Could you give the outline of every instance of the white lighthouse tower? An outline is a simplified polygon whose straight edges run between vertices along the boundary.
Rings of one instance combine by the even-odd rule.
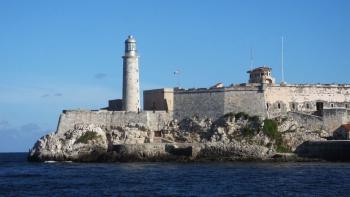
[[[123,105],[122,109],[126,111],[130,111],[137,112],[140,110],[140,103],[139,80],[139,72],[138,57],[136,47],[136,41],[134,37],[130,35],[125,41],[125,55],[121,58],[123,58]]]

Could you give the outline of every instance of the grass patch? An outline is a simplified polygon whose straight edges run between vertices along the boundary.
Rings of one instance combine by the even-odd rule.
[[[277,145],[276,150],[277,152],[282,153],[291,153],[292,151],[288,148],[282,145]]]
[[[81,136],[77,139],[76,143],[82,143],[87,144],[88,142],[88,141],[96,139],[100,137],[96,132],[88,131],[86,132]]]
[[[264,122],[263,130],[264,134],[268,136],[268,137],[272,139],[276,139],[280,137],[278,136],[282,136],[281,135],[278,131],[278,125],[276,121],[274,120],[269,119],[265,119]]]
[[[278,132],[278,125],[277,121],[270,119],[265,119],[264,122],[263,130],[264,134],[268,136],[270,139],[275,140],[276,147],[276,151],[279,152],[283,153],[287,153],[291,152],[291,150],[283,145],[283,143],[282,136],[280,132]]]

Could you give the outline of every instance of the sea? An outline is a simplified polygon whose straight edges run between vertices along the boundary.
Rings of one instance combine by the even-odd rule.
[[[0,196],[124,196],[253,196],[350,196],[350,163],[307,162],[283,163],[245,162],[218,162],[184,163],[169,162],[151,163],[83,163],[61,162],[34,163],[28,162],[26,153],[0,153]]]

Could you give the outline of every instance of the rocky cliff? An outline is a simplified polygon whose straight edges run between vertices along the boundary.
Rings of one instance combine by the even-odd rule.
[[[209,119],[190,118],[179,121],[175,120],[168,122],[168,124],[156,131],[149,129],[144,125],[134,124],[129,124],[122,126],[109,126],[89,124],[76,124],[73,129],[58,133],[59,132],[49,134],[38,140],[29,154],[29,160],[34,161],[45,161],[49,160],[64,161],[68,160],[72,161],[91,162],[118,161],[153,161],[176,160],[267,160],[274,157],[279,152],[292,152],[302,143],[309,140],[324,140],[327,136],[327,132],[320,130],[308,130],[290,117],[279,117],[272,120],[262,120],[257,117],[251,117],[243,113],[233,114],[229,113],[214,121]]]

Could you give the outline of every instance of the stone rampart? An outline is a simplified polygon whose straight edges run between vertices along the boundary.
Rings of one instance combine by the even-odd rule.
[[[307,129],[312,130],[320,130],[324,129],[324,125],[323,118],[318,116],[308,114],[297,112],[289,112],[288,115],[289,116],[293,118],[300,126],[302,126]]]
[[[158,130],[162,128],[169,122],[173,119],[172,117],[172,113],[168,113],[164,111],[158,111],[154,112],[150,111],[143,111],[139,113],[135,112],[115,111],[97,110],[99,111],[79,110],[65,110],[60,116],[57,131],[59,133],[64,133],[64,132],[74,128],[75,125],[80,124],[92,124],[103,127],[113,127],[131,125],[141,125],[151,130]]]
[[[227,113],[233,112],[234,113],[243,112],[247,113],[251,115],[258,115],[266,118],[265,100],[264,95],[258,86],[249,86],[245,85],[239,86],[235,86],[224,88],[200,89],[176,90],[174,93],[174,117],[177,119],[184,119],[182,118],[197,116],[201,118],[208,117],[212,119],[216,119],[223,115]]]
[[[319,84],[311,85],[301,85],[293,84],[295,85],[280,86],[276,85],[272,86],[267,86],[264,92],[265,102],[268,110],[269,118],[274,117],[285,114],[290,111],[313,112],[318,110],[318,108],[337,108],[341,107],[348,108],[350,107],[350,85],[324,85]]]
[[[232,85],[228,87],[216,88],[180,89],[174,89],[173,94],[174,99],[173,106],[174,118],[179,119],[196,116],[201,117],[208,117],[215,119],[227,113],[234,112],[232,113],[244,112],[251,115],[259,115],[257,116],[272,118],[287,114],[289,112],[301,112],[311,114],[316,112],[321,113],[322,109],[335,108],[350,108],[350,85],[346,84],[290,84],[281,86],[276,84],[240,84],[238,85]],[[167,98],[158,95],[156,90],[148,92],[146,100],[151,101],[154,97],[155,106],[157,110],[158,108],[156,104],[163,103]]]
[[[233,112],[233,113],[244,112],[252,116],[253,116],[257,115],[262,117],[266,117],[266,113],[265,100],[264,95],[259,88],[260,87],[252,86],[242,86],[244,87],[236,86],[238,87],[226,88],[225,87],[224,102],[224,114],[228,113]]]
[[[348,110],[344,108],[329,108],[323,110],[323,117],[324,125],[325,129],[331,132],[332,132],[337,129],[341,125],[349,122],[348,115]]]
[[[184,118],[189,117],[197,116],[201,118],[208,117],[214,119],[218,118],[224,114],[224,89],[220,88],[220,89],[188,90],[177,90],[174,94],[174,118],[180,120]]]
[[[341,125],[349,122],[348,115],[348,110],[344,108],[330,108],[328,109],[324,109],[323,112],[323,117],[308,114],[300,112],[288,112],[288,116],[292,117],[294,120],[298,122],[298,124],[310,130],[324,130],[330,133],[328,135],[332,135],[335,130]]]

